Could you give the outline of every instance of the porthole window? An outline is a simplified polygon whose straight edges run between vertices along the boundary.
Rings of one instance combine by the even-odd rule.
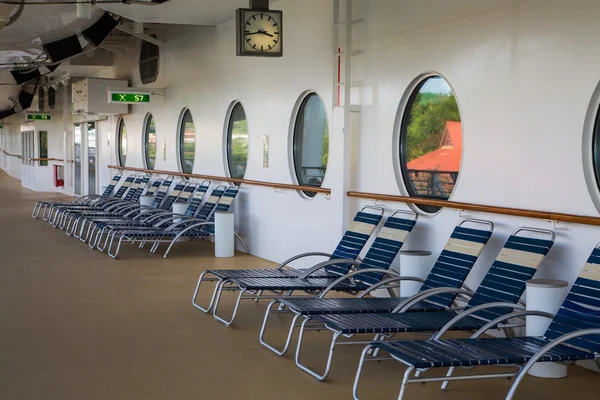
[[[145,121],[144,130],[144,145],[146,168],[149,169],[154,169],[156,156],[156,141],[157,137],[155,125],[155,121],[152,114],[148,114]]]
[[[248,157],[248,128],[247,121],[243,106],[238,101],[233,107],[230,114],[227,131],[227,160],[229,173],[232,178],[243,179],[245,174]]]
[[[152,43],[146,41],[142,41],[140,50],[139,69],[141,82],[144,84],[155,82],[158,76],[159,66],[159,58],[160,54],[158,46]],[[156,35],[152,35],[153,38],[157,38]]]
[[[117,152],[120,166],[126,166],[127,144],[127,132],[125,124],[123,118],[118,122],[117,135]]]
[[[294,127],[293,140],[293,157],[295,173],[299,185],[308,186],[321,187],[326,171],[328,159],[329,145],[329,138],[328,125],[325,107],[319,96],[315,92],[310,92],[303,98],[298,110]],[[305,195],[312,197],[316,196],[316,192],[304,191]]]
[[[400,162],[404,184],[410,196],[432,199],[447,200],[453,192],[460,169],[462,154],[462,130],[461,119],[456,99],[453,91],[445,79],[437,75],[432,75],[424,78],[416,85],[409,98],[405,108],[401,125],[400,156]],[[439,207],[417,205],[421,210],[432,213],[437,212]]]
[[[181,119],[179,131],[179,153],[182,172],[187,173],[192,173],[195,157],[195,144],[196,140],[194,124],[191,113],[187,108],[183,113]]]

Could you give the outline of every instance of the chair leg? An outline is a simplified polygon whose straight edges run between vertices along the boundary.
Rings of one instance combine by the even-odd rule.
[[[195,290],[193,296],[192,301],[192,305],[196,308],[206,313],[210,312],[215,300],[218,289],[223,280],[219,280],[215,285],[211,299],[209,305],[205,308],[196,303],[196,300],[205,275],[210,271],[204,271],[200,276]]]
[[[455,371],[455,367],[450,367],[447,373],[446,377],[450,377],[452,376],[454,371]],[[441,389],[445,391],[448,387],[449,381],[443,381],[442,386],[441,384]]]
[[[358,393],[358,389],[360,382],[361,375],[364,365],[364,363],[369,360],[366,359],[376,346],[370,345],[366,345],[362,352],[360,360],[358,366],[353,386],[353,396],[354,400],[360,400]]]
[[[302,347],[304,334],[306,325],[310,320],[310,318],[305,316],[305,320],[302,322],[300,330],[296,352],[296,365],[301,369],[317,379],[322,382],[326,379],[330,371],[332,363],[335,348],[338,337],[341,335],[341,332],[334,332],[330,346],[325,370],[323,374],[321,375],[307,367],[302,364],[300,360],[300,355]]]
[[[124,236],[120,236],[118,242],[115,253],[111,253],[112,246],[114,241],[114,234],[113,236],[113,240],[111,240],[110,245],[108,249],[108,254],[111,258],[116,259],[118,255]]]
[[[288,351],[293,335],[294,330],[298,319],[301,315],[296,313],[291,323],[290,327],[284,347],[282,350],[279,350],[265,341],[264,336],[268,322],[269,317],[271,314],[273,305],[277,304],[279,300],[273,300],[267,307],[260,333],[259,338],[260,343],[276,354],[280,356],[284,355]],[[279,307],[277,309],[279,312]]]
[[[242,298],[246,291],[246,289],[242,289],[236,301],[233,312],[231,317],[228,321],[218,315],[217,314],[219,302],[221,298],[222,294],[223,288],[228,281],[224,281],[219,287],[218,293],[215,302],[213,310],[213,314],[214,318],[226,325],[228,327],[233,323],[236,317]]]
[[[407,386],[410,375],[414,369],[415,368],[411,366],[409,367],[408,367],[404,375],[400,391],[398,398],[398,400],[402,400],[406,391],[406,386]]]

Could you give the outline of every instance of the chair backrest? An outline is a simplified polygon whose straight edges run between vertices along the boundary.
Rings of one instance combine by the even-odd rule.
[[[596,247],[593,251],[578,278],[575,282],[558,312],[545,333],[545,337],[551,339],[555,339],[563,335],[582,329],[596,329],[600,328],[600,248]],[[570,345],[585,349],[597,354],[600,353],[600,335],[588,335],[566,341]]]
[[[225,191],[217,203],[209,217],[206,221],[210,223],[214,223],[216,212],[224,212],[228,211],[236,197],[240,189],[236,186],[229,186]],[[202,230],[211,234],[214,234],[215,228],[213,224],[202,225],[201,230]]]
[[[172,176],[168,176],[163,182],[162,184],[155,195],[154,201],[153,202],[151,206],[153,208],[159,208],[165,197],[173,181],[173,177]]]
[[[120,180],[122,175],[118,172],[112,179],[108,186],[106,188],[102,195],[104,197],[110,196],[118,183]]]
[[[162,179],[155,179],[152,184],[148,189],[145,194],[147,196],[154,196],[157,190],[160,186],[162,182]]]
[[[379,207],[367,206],[357,213],[353,220],[332,254],[329,260],[338,259],[346,259],[355,260],[359,255],[371,235],[381,220],[383,215],[383,208]],[[338,264],[325,267],[326,272],[341,275],[345,275],[350,271],[351,265],[347,264]],[[377,211],[377,213],[365,211],[372,210]]]
[[[517,303],[526,289],[526,281],[531,279],[535,273],[554,243],[554,232],[535,228],[521,227],[510,236],[481,283],[468,303],[465,309],[492,302],[498,302]],[[506,308],[493,308],[479,311],[472,315],[488,320],[492,320],[513,310]],[[522,232],[536,233],[548,237],[548,239],[541,239],[519,236]]]
[[[193,217],[198,210],[203,200],[205,195],[210,187],[211,181],[207,180],[202,182],[194,194],[187,209],[186,210],[185,215],[189,217]]]
[[[165,210],[169,210],[174,202],[175,202],[180,195],[183,190],[184,190],[186,183],[185,181],[181,181],[176,184],[174,188],[166,197],[164,201],[161,205],[160,208]]]
[[[125,193],[129,188],[133,182],[136,176],[134,175],[129,175],[125,180],[115,194],[116,199],[117,198],[122,198]]]
[[[208,198],[198,212],[196,218],[207,221],[216,205],[219,201],[223,195],[225,191],[225,186],[217,186],[212,192]]]
[[[149,181],[149,176],[143,176],[139,185],[138,186],[137,190],[135,191],[131,197],[130,201],[135,202],[139,202],[139,200],[147,185]]]
[[[144,176],[138,176],[130,186],[128,191],[123,200],[132,201],[135,194],[139,188],[142,184]]]
[[[396,211],[386,220],[382,228],[373,242],[358,268],[359,269],[374,269],[372,268],[388,270],[416,223],[418,217],[414,212],[404,211]],[[385,275],[381,273],[371,272],[355,275],[354,279],[370,285],[378,283]],[[403,219],[401,215],[408,217]]]
[[[421,291],[430,289],[447,287],[452,288],[461,288],[492,234],[494,226],[492,222],[483,220],[471,219],[463,219],[457,224],[444,248],[437,259],[425,281],[421,287]],[[456,298],[455,294],[443,294],[430,297],[428,301],[444,307],[450,307]],[[468,223],[472,225],[481,226],[481,229],[477,228],[467,228],[463,226]]]
[[[198,186],[198,184],[196,183],[189,183],[180,194],[178,198],[177,198],[175,202],[178,203],[187,203],[190,199]]]

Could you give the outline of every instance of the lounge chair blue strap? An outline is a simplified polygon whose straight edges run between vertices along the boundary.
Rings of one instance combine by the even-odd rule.
[[[65,203],[53,201],[38,201],[35,205],[31,216],[36,220],[39,214],[43,206],[44,212],[48,207],[49,205],[56,204],[82,204],[94,199],[98,197],[109,197],[112,193],[122,176],[121,172],[115,174],[111,181],[104,191],[100,196],[89,195],[83,196],[71,203]],[[48,219],[43,215],[44,220]]]
[[[419,306],[429,297],[449,294],[453,296],[460,292],[469,293],[455,287],[430,289],[400,303],[392,313],[325,315],[315,315],[310,317],[312,330],[320,323],[333,332],[331,349],[342,341],[339,335],[369,334],[386,335],[398,333],[419,332],[436,332],[442,330],[452,321],[451,330],[476,330],[486,325],[489,321],[478,314],[483,313],[493,315],[492,319],[496,318],[498,310],[503,310],[494,305],[514,307],[525,289],[525,281],[531,278],[552,245],[554,236],[554,232],[529,228],[519,228],[507,241],[493,265],[468,304],[468,310],[463,312],[458,320],[454,321],[460,314],[456,311],[433,311],[422,313],[409,312],[414,303]],[[325,379],[331,365],[332,351],[327,362],[325,374],[321,375],[305,366],[299,361],[303,338],[309,317],[305,317],[301,327],[296,355],[297,366],[320,380]],[[516,268],[523,274],[521,281],[499,288],[493,283],[497,277],[502,277],[502,270]],[[525,241],[518,234],[540,233],[549,236],[551,240],[526,238],[533,241],[528,246],[521,246],[518,254],[513,252],[514,243]],[[483,305],[480,301],[482,293],[489,298],[487,304]],[[488,293],[490,286],[495,287],[498,293]],[[507,263],[507,254],[512,254],[511,263]],[[385,336],[378,340],[388,340]],[[509,313],[512,308],[505,308]]]
[[[460,288],[463,284],[490,237],[493,230],[493,224],[487,221],[464,219],[457,225],[423,285],[421,290],[432,289],[442,287],[451,287]],[[294,311],[306,315],[331,314],[346,314],[370,312],[378,312],[382,313],[391,312],[406,298],[384,299],[355,298],[351,299],[328,299],[320,305],[318,300],[310,299],[303,299],[285,298],[280,302]],[[435,296],[415,306],[411,311],[442,310],[451,306],[456,296],[451,295]],[[467,223],[479,225],[482,229],[468,228],[464,227]],[[379,303],[380,308],[374,306]]]
[[[352,266],[360,263],[355,261],[364,246],[382,218],[383,209],[370,207],[378,212],[376,213],[365,212],[366,207],[357,214],[333,254],[330,260],[316,265],[296,277],[285,275],[272,278],[220,278],[210,303],[214,302],[213,316],[218,320],[228,326],[232,323],[235,318],[241,300],[250,298],[243,295],[248,291],[253,291],[252,287],[259,287],[257,295],[260,299],[263,290],[278,292],[283,291],[291,293],[296,290],[317,291],[324,290],[359,291],[368,287],[367,281],[373,279],[373,275],[365,274],[357,275],[356,279],[339,281],[334,287],[329,287],[337,279],[347,274]],[[405,231],[397,228],[393,219],[387,229],[382,234],[381,240],[374,243],[373,250],[365,256],[369,265],[378,265],[378,269],[384,266],[386,260],[390,256],[381,250],[388,247],[394,242],[394,246],[398,246],[400,236],[405,239]],[[225,291],[240,291],[231,319],[227,321],[217,314],[218,304],[225,285],[229,285]],[[315,274],[320,268],[325,271],[324,276]],[[393,235],[400,235],[395,241],[391,239]],[[328,279],[327,275],[333,276]]]
[[[464,318],[452,326],[452,330],[462,330],[479,329],[491,320],[511,312],[510,306],[518,303],[525,289],[525,282],[532,278],[553,244],[554,232],[523,227],[518,229],[510,236],[481,283],[465,307],[466,314]],[[416,316],[407,313],[412,307],[411,303],[415,303],[419,308],[431,296],[446,299],[447,295],[455,296],[460,290],[454,285],[447,288],[432,288],[400,303],[392,313],[380,313],[371,316],[365,315],[315,316],[314,319],[324,324],[329,328],[344,334],[361,333],[436,332],[458,315],[458,311],[434,311],[426,313],[420,313]],[[538,239],[520,236],[527,233],[541,233],[550,237],[550,239]],[[507,307],[495,307],[487,308],[485,304],[507,304]],[[442,296],[434,295],[437,291],[450,293]],[[484,309],[478,310],[478,306]]]
[[[446,389],[448,382],[452,380],[518,376],[506,399],[511,398],[527,370],[531,366],[529,362],[547,362],[589,360],[600,360],[600,252],[597,247],[592,253],[582,271],[543,337],[479,338],[483,333],[512,317],[518,316],[537,315],[533,310],[507,314],[496,318],[478,331],[469,339],[442,340],[437,336],[431,341],[396,341],[371,343],[363,351],[354,386],[354,397],[358,400],[358,386],[364,362],[378,359],[368,355],[374,347],[383,350],[408,367],[403,380],[399,400],[403,397],[407,384],[420,382],[435,381],[444,381],[442,388]],[[455,367],[468,367],[482,365],[514,365],[519,367],[518,372],[484,375],[452,376]],[[411,374],[417,369],[429,369],[438,367],[451,367],[446,377],[438,378],[411,378]]]
[[[358,256],[382,218],[382,214],[370,213],[363,209],[357,213],[354,219],[331,255],[329,260],[342,259],[355,260]],[[211,273],[223,278],[235,279],[236,278],[251,279],[256,276],[257,279],[268,278],[297,278],[307,271],[297,270],[272,269],[265,274],[265,270],[210,270]],[[349,272],[351,265],[345,264],[337,265],[329,265],[321,272],[315,271],[308,276],[336,278]],[[254,284],[255,282],[249,281],[245,281],[249,284]]]
[[[162,183],[159,189],[155,195],[154,200],[151,206],[151,207],[156,209],[160,208],[161,205],[171,185],[173,180],[173,176],[168,176]]]

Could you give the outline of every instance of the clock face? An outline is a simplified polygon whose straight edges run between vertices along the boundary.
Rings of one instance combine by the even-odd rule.
[[[281,53],[282,44],[281,23],[281,13],[275,12],[250,10],[246,10],[243,14],[243,44],[245,53],[264,53],[264,55],[271,53]]]

